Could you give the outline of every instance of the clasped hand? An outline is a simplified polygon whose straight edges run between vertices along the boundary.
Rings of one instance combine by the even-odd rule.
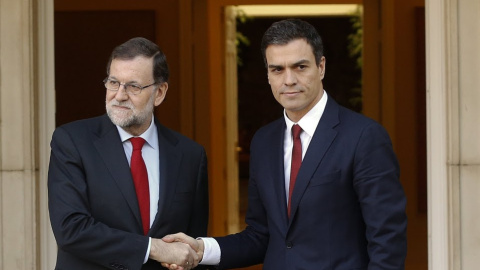
[[[162,266],[172,270],[188,270],[196,267],[203,257],[204,246],[202,240],[197,240],[182,233],[178,233],[176,234],[168,235],[161,239],[152,239],[150,251],[150,258],[162,263]]]

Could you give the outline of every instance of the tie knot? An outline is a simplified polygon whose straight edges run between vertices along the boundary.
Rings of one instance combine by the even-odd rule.
[[[298,124],[294,124],[292,127],[292,131],[293,137],[294,139],[298,139],[302,130],[302,129]]]
[[[145,142],[146,141],[142,138],[140,137],[133,137],[129,139],[131,141],[133,148],[133,150],[141,150]]]

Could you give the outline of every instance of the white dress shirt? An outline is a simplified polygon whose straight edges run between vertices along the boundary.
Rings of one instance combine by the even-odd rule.
[[[158,133],[153,118],[148,129],[138,137],[143,138],[146,142],[142,148],[142,155],[147,169],[149,186],[150,204],[150,227],[152,225],[158,210],[159,191],[160,173],[159,152]],[[135,136],[133,136],[118,126],[117,127],[121,139],[128,162],[130,164],[133,148],[129,139]],[[144,264],[148,259],[150,250],[151,240],[150,238]]]
[[[300,136],[302,143],[302,160],[306,153],[311,140],[325,109],[328,97],[324,90],[322,97],[318,103],[304,116],[296,123],[293,122],[289,119],[284,109],[284,115],[286,126],[284,140],[284,168],[286,197],[288,202],[289,187],[290,179],[291,163],[293,143],[293,136],[291,130],[293,125],[297,124],[301,127],[303,131]],[[204,243],[204,253],[203,258],[200,264],[205,265],[217,265],[220,263],[221,255],[221,250],[218,243],[214,238],[207,237],[202,239]]]
[[[324,91],[323,96],[317,104],[304,116],[296,123],[292,122],[288,117],[284,110],[284,117],[286,124],[285,134],[284,139],[284,169],[285,185],[287,204],[288,204],[289,187],[290,181],[291,164],[293,144],[292,125],[297,124],[302,128],[303,132],[301,132],[300,137],[302,144],[302,161],[304,157],[318,124],[320,119],[323,114],[327,101],[327,96]]]

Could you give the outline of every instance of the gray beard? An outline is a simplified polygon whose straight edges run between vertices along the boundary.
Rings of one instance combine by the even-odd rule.
[[[140,111],[134,108],[131,102],[119,102],[113,99],[108,104],[106,101],[106,108],[107,114],[112,122],[116,125],[122,128],[128,128],[134,126],[140,126],[146,122],[153,112],[154,104],[154,96],[152,95],[148,101],[145,108]],[[118,105],[127,107],[131,109],[132,114],[128,115],[122,113],[115,110],[111,108],[115,105]]]

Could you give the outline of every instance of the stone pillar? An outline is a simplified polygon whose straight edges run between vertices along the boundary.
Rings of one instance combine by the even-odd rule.
[[[443,270],[477,269],[480,262],[480,201],[480,54],[478,49],[480,45],[480,2],[476,0],[426,0],[427,66],[427,118],[429,219],[429,270]]]
[[[37,152],[35,148],[36,144],[35,111],[36,107],[34,89],[35,82],[34,63],[33,1],[29,0],[0,0],[0,195],[0,242],[0,269],[34,269],[37,258],[37,236],[36,225],[37,221],[36,206],[37,169],[36,164]]]
[[[0,0],[0,269],[53,269],[55,246],[48,220],[48,211],[46,207],[46,173],[49,149],[48,144],[54,125],[54,101],[53,62],[54,58],[53,47],[53,0]]]

